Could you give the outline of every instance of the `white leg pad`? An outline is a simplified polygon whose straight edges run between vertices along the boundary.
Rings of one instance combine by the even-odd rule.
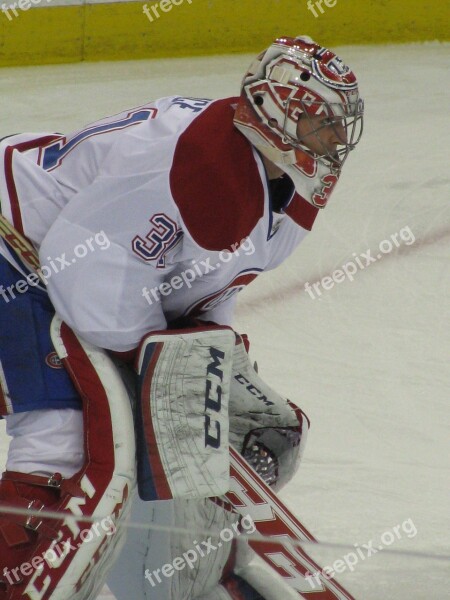
[[[131,589],[135,598],[141,600],[193,600],[199,597],[229,600],[229,595],[215,596],[232,548],[232,542],[221,541],[221,546],[217,547],[219,540],[206,535],[205,530],[219,533],[238,521],[238,516],[218,506],[209,500],[186,500],[180,499],[168,501],[145,502],[135,497],[131,519],[135,522],[149,522],[149,529],[131,529],[128,534],[127,542],[115,567],[108,577],[108,585],[118,600],[129,600]],[[151,528],[151,524],[174,528],[173,532],[159,531]],[[166,577],[162,570],[166,564],[178,566],[166,571]],[[176,528],[188,529],[191,533],[178,532]]]

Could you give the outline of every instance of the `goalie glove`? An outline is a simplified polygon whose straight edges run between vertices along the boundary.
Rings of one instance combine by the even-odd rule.
[[[233,357],[233,369],[230,396],[230,441],[234,447],[273,489],[278,490],[286,484],[297,470],[303,453],[309,427],[309,420],[300,408],[282,397],[265,383],[257,373],[249,358],[247,351],[248,343],[244,336],[237,336]]]

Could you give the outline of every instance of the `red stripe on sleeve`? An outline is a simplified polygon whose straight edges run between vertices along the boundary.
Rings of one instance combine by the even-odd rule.
[[[23,236],[24,234],[22,218],[20,208],[20,204],[14,179],[13,170],[13,157],[14,151],[22,152],[39,147],[45,146],[61,136],[57,135],[51,135],[31,140],[7,147],[5,151],[4,164],[5,179],[10,202],[13,225]]]

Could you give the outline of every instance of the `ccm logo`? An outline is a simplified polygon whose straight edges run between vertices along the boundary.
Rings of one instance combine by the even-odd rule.
[[[224,353],[216,348],[210,346],[210,355],[213,361],[208,364],[206,372],[205,407],[205,447],[208,446],[215,448],[220,448],[220,425],[219,421],[211,419],[210,413],[220,413],[221,406],[223,371],[221,367],[223,361],[225,357]]]
[[[250,382],[242,373],[238,373],[235,377],[236,381],[245,387],[248,392],[257,398],[257,400],[261,400],[268,406],[274,405],[274,402],[270,401],[265,394]]]

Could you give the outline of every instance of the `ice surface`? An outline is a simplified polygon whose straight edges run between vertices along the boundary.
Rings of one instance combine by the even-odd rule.
[[[396,525],[398,534],[388,549],[362,561],[339,576],[359,600],[440,600],[448,596],[448,566],[442,561],[389,554],[387,550],[450,555],[448,535],[449,502],[450,274],[450,231],[448,81],[449,44],[431,44],[369,48],[342,47],[338,52],[358,73],[366,103],[366,128],[360,147],[348,160],[342,179],[312,233],[288,262],[276,271],[259,277],[241,296],[235,327],[250,334],[253,358],[258,361],[261,374],[271,385],[300,405],[313,421],[302,468],[281,495],[319,540],[347,545],[342,548],[316,548],[319,563],[331,566],[338,558],[372,540],[375,547],[391,540]],[[96,119],[161,96],[173,94],[215,97],[235,94],[251,56],[225,57],[17,68],[0,70],[0,136],[22,131],[70,131]],[[365,266],[368,249],[380,259],[355,273],[353,281],[343,281],[313,299],[305,289],[358,257]],[[399,247],[387,253],[388,243],[379,244],[396,233]],[[5,451],[7,438],[1,433],[0,446]]]

